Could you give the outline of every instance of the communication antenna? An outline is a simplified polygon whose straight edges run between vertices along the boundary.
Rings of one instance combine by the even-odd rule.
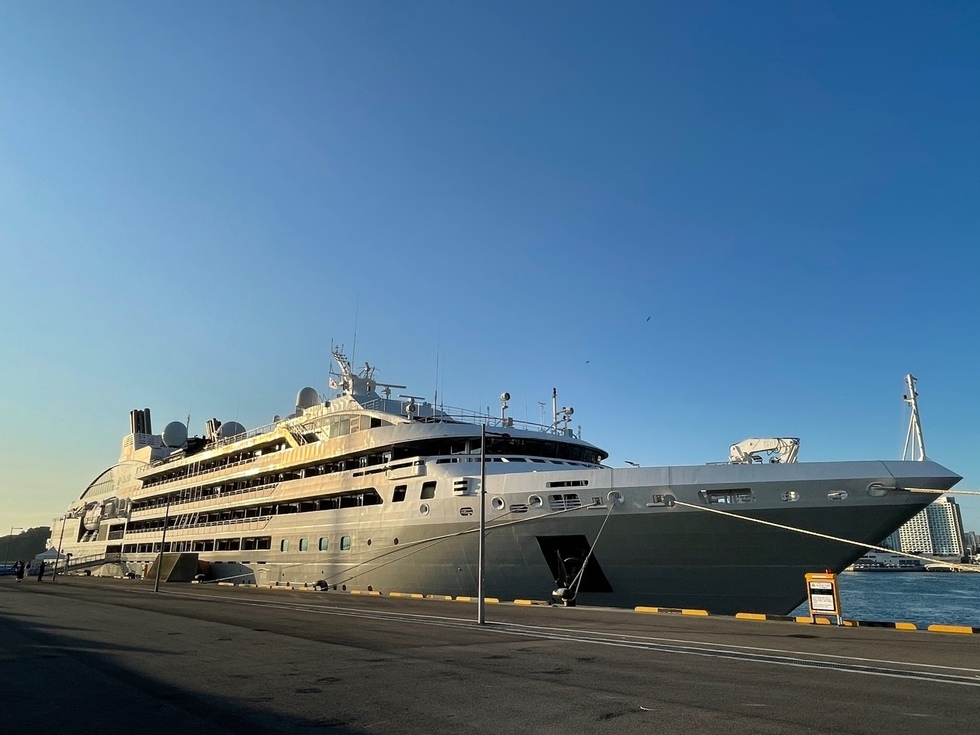
[[[917,393],[915,386],[918,378],[908,373],[905,378],[908,390],[907,394],[903,395],[903,399],[911,408],[911,413],[902,460],[922,461],[926,460],[926,456],[920,418],[917,401]]]
[[[356,351],[357,328],[359,309],[359,293],[356,297],[355,306],[355,312],[354,327],[352,348],[351,357],[351,364],[354,364]]]

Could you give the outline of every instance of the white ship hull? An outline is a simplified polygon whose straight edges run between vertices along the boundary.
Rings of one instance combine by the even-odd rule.
[[[69,570],[138,572],[160,552],[197,556],[206,581],[264,584],[319,585],[330,589],[460,596],[477,595],[481,457],[479,426],[452,420],[424,403],[420,411],[405,404],[347,390],[334,401],[297,409],[297,415],[264,430],[212,440],[196,450],[171,448],[137,421],[124,444],[122,461],[95,480],[54,524],[52,542],[72,556]],[[571,588],[578,604],[696,608],[718,613],[787,613],[803,600],[805,572],[845,569],[865,552],[924,507],[934,496],[912,490],[946,491],[961,478],[931,461],[744,464],[615,469],[600,465],[606,453],[564,431],[542,434],[503,422],[486,454],[486,596],[502,599],[547,599],[557,587]]]

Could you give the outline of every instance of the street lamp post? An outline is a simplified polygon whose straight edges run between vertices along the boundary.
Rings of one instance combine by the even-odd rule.
[[[23,531],[24,529],[20,527],[11,527],[10,532],[7,543],[4,556],[4,561],[9,563],[9,549],[11,544],[13,532],[16,530],[19,531]]]
[[[477,621],[479,625],[485,624],[485,559],[486,501],[486,427],[484,422],[481,426],[481,454],[480,463],[481,469],[480,492],[478,564],[478,612]]]
[[[162,558],[164,550],[167,528],[169,520],[169,509],[171,498],[168,494],[167,499],[160,550],[158,555],[155,579],[154,590],[155,593],[159,592],[159,587],[161,579],[162,565]]]
[[[63,540],[67,515],[63,517],[63,522],[58,544],[57,554],[54,569],[52,575],[52,583],[56,580],[57,573],[62,551]]]
[[[477,621],[479,625],[485,624],[485,596],[486,534],[486,444],[488,435],[485,423],[481,427],[481,446],[480,463],[481,469],[480,492],[479,529],[478,565],[478,612]],[[510,434],[490,432],[492,436],[509,438]]]

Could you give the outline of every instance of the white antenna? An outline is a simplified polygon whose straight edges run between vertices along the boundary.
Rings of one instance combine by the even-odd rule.
[[[355,305],[355,316],[354,325],[353,340],[351,356],[351,364],[353,364],[355,359],[356,351],[357,327],[358,318],[359,310],[359,293],[356,298]]]
[[[911,413],[902,460],[922,461],[926,460],[926,456],[920,418],[917,401],[917,392],[914,388],[918,379],[909,373],[905,378],[909,393],[903,396],[903,400],[911,406]],[[914,435],[915,445],[912,444]]]

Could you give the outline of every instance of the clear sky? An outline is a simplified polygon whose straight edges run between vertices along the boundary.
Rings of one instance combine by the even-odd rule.
[[[155,429],[190,415],[193,434],[212,416],[255,427],[289,411],[304,384],[326,391],[331,339],[378,367],[378,378],[458,407],[497,409],[500,391],[512,393],[511,416],[536,420],[555,386],[588,439],[610,451],[609,464],[695,464],[726,459],[729,444],[753,436],[799,436],[802,461],[899,458],[905,438],[904,374],[916,374],[928,455],[965,476],[960,488],[980,491],[978,338],[980,247],[980,3],[974,2],[348,2],[57,2],[0,4],[0,531],[49,523],[98,473],[115,462],[132,407],[152,407]],[[980,499],[961,499],[967,527],[980,531]]]

